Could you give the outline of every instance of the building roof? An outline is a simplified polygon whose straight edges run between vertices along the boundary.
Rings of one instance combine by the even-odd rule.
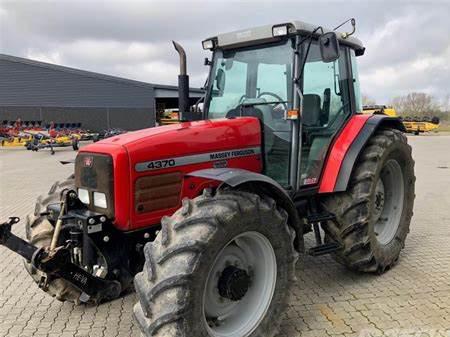
[[[144,88],[152,88],[170,90],[178,90],[177,86],[158,84],[143,82],[99,73],[88,71],[78,69],[54,64],[38,61],[20,57],[3,54],[0,53],[0,60],[2,60],[19,63],[49,69],[56,71],[64,72],[97,79],[139,87]],[[203,90],[198,88],[190,88],[190,93],[203,93]]]

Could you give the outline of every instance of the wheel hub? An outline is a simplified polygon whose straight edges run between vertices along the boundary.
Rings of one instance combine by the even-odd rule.
[[[228,266],[222,273],[218,283],[219,295],[232,301],[238,301],[242,299],[246,294],[250,286],[251,281],[250,277],[245,270],[238,268],[234,266]]]
[[[400,223],[404,201],[404,181],[402,169],[399,163],[394,159],[390,159],[385,163],[376,186],[373,208],[373,215],[372,220],[374,224],[374,231],[378,241],[382,245],[387,245],[393,240],[397,232]]]
[[[373,219],[376,223],[380,218],[384,208],[385,202],[385,191],[384,184],[382,180],[383,179],[379,179],[377,183],[375,194],[374,206],[374,210]]]
[[[203,310],[205,326],[210,337],[248,337],[255,331],[268,310],[274,295],[277,278],[277,266],[275,252],[270,242],[265,236],[258,232],[249,231],[239,234],[230,241],[225,246],[218,254],[215,261],[211,267],[205,286],[203,298]]]

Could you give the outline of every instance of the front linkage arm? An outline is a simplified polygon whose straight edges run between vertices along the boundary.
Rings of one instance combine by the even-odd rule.
[[[119,282],[104,279],[94,276],[77,265],[73,264],[71,260],[70,252],[66,247],[62,246],[52,250],[43,247],[39,248],[18,237],[11,232],[12,226],[21,220],[17,217],[11,217],[8,222],[0,224],[0,244],[17,253],[23,257],[37,269],[49,275],[67,280],[83,292],[80,301],[85,302],[91,301],[96,303],[119,295],[121,291],[121,287]]]
[[[33,257],[38,248],[28,243],[22,239],[16,236],[11,232],[12,226],[20,221],[20,218],[16,217],[10,217],[8,222],[0,224],[0,245],[2,245],[17,253],[23,257],[30,263]]]

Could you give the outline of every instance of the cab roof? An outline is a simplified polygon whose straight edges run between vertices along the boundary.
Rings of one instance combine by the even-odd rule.
[[[307,34],[312,32],[319,26],[301,21],[293,21],[278,24],[261,26],[227,33],[220,34],[214,37],[210,38],[216,40],[216,47],[225,49],[232,48],[243,47],[280,40],[280,37],[273,37],[272,32],[272,28],[275,26],[288,25],[289,29],[289,34],[296,34],[294,33]],[[347,45],[354,49],[355,49],[357,55],[362,55],[365,48],[360,40],[352,36],[348,37],[344,39],[341,32],[336,32],[340,43]],[[332,31],[332,30],[322,27],[324,33]],[[320,35],[321,31],[320,31],[315,34],[316,36]]]

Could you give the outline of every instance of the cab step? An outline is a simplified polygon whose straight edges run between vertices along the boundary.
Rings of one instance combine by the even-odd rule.
[[[322,223],[321,222],[331,221],[335,222],[336,221],[336,217],[334,214],[330,213],[314,213],[316,214],[311,214],[306,217],[308,224]]]
[[[315,257],[328,254],[333,253],[342,249],[341,245],[335,242],[329,242],[331,243],[326,243],[313,247],[308,250],[308,254]]]

